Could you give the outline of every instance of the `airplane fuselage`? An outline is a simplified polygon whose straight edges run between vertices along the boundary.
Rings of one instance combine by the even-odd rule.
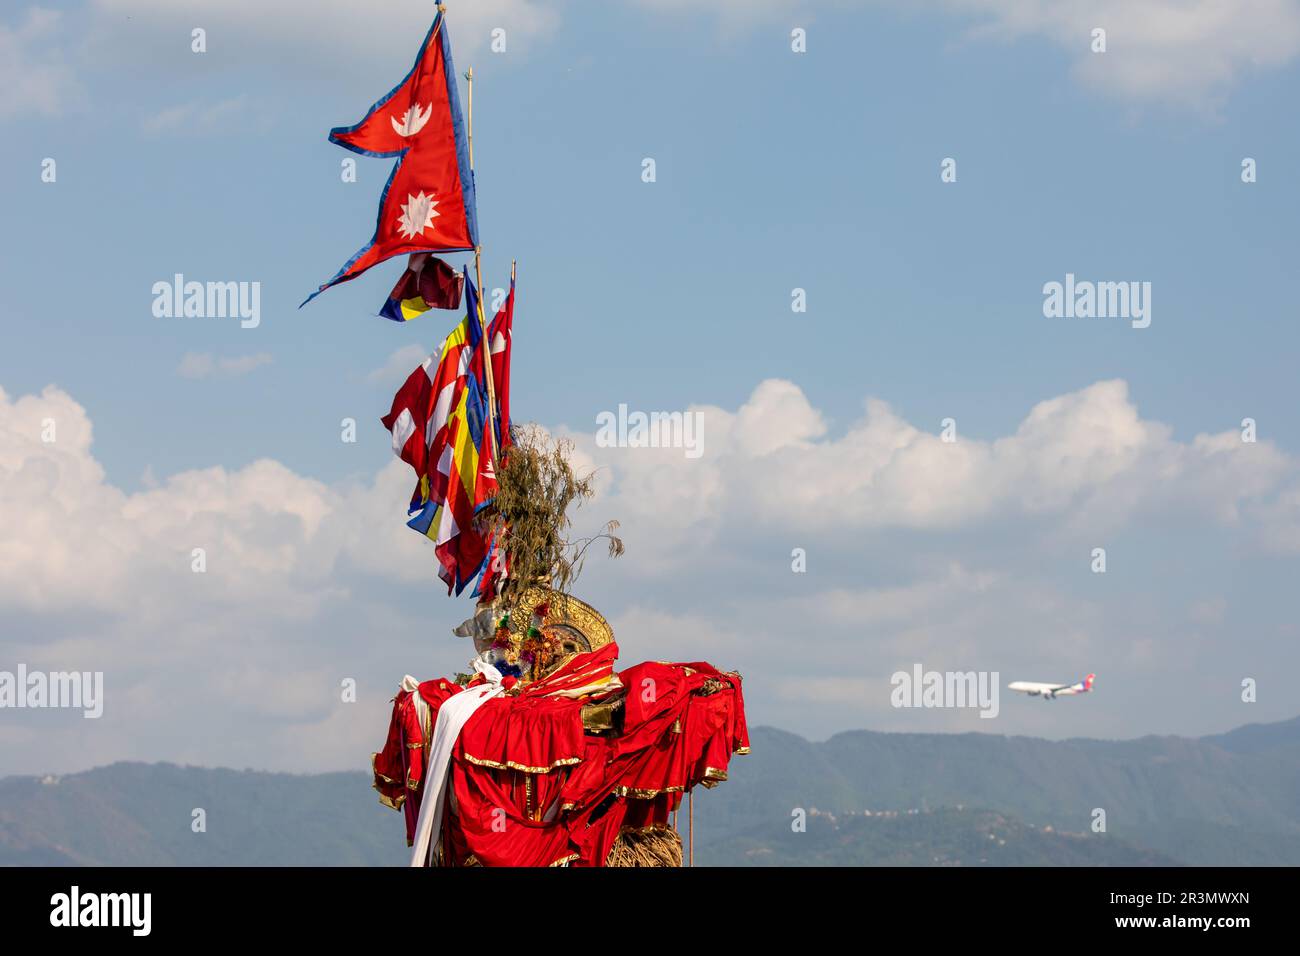
[[[1020,681],[1013,682],[1008,685],[1008,689],[1025,693],[1030,696],[1040,696],[1047,700],[1052,700],[1059,696],[1071,696],[1090,692],[1095,678],[1095,674],[1089,674],[1085,679],[1074,684],[1065,684],[1042,682]]]

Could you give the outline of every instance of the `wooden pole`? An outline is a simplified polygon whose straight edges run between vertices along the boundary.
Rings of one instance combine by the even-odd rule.
[[[468,88],[467,121],[467,142],[469,158],[469,162],[472,172],[474,164],[473,157],[472,119],[473,111],[473,70],[471,65],[465,75],[467,80]]]
[[[688,791],[688,866],[693,867],[693,788]]]
[[[488,395],[487,424],[489,461],[495,475],[498,463],[495,421],[495,392],[491,356],[491,343],[488,339],[487,325],[483,301],[485,290],[482,276],[481,261],[481,245],[476,245],[474,252],[476,277],[478,292],[476,308],[480,329],[485,371],[485,379]],[[467,141],[471,174],[473,174],[473,139],[472,130],[473,108],[473,70],[471,66],[466,74],[468,86],[467,131]]]
[[[483,302],[484,290],[481,267],[481,246],[476,246],[475,251],[475,266],[479,291],[477,306],[479,324],[481,333],[486,385],[488,394],[487,424],[489,453],[494,475],[497,467],[497,444],[495,430],[495,391],[491,355],[491,343],[488,339],[488,333]]]

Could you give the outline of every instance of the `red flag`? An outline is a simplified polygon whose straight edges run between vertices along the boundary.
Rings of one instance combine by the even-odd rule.
[[[416,275],[416,290],[430,308],[449,310],[456,310],[460,308],[464,283],[464,275],[456,271],[444,261],[435,257],[423,258],[425,254],[417,254],[412,256],[408,271],[414,271]]]
[[[373,239],[307,301],[334,284],[351,280],[374,265],[396,255],[425,251],[440,252],[471,251],[478,245],[473,177],[469,166],[467,144],[444,15],[439,10],[410,73],[393,91],[373,105],[363,120],[353,127],[333,129],[329,140],[362,155],[399,158],[382,193],[376,230]]]
[[[512,274],[510,289],[505,303],[489,325],[488,335],[492,366],[494,392],[497,400],[497,424],[499,440],[498,446],[502,451],[511,444],[509,431],[510,417],[510,371],[513,329],[513,316],[515,297],[515,281]]]
[[[411,465],[422,482],[427,479],[434,487],[425,490],[439,496],[446,490],[439,486],[440,473],[437,466],[449,442],[449,419],[460,398],[460,391],[464,389],[469,359],[469,321],[463,319],[443,342],[409,377],[394,397],[390,412],[380,420],[391,433],[394,453]]]
[[[465,277],[441,259],[428,253],[416,253],[409,256],[408,265],[379,312],[381,316],[397,321],[408,321],[431,309],[456,310],[460,305]]]

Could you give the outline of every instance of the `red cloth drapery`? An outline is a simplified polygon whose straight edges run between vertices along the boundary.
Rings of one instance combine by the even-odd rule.
[[[484,704],[466,723],[452,755],[449,808],[443,833],[442,860],[447,865],[477,864],[492,866],[602,865],[623,828],[664,826],[686,791],[698,785],[712,786],[726,779],[731,755],[749,751],[741,678],[704,663],[643,663],[617,673],[622,688],[593,697],[574,698],[546,696],[558,687],[573,687],[576,675],[609,674],[618,650],[612,643],[597,651],[576,656],[553,675]],[[420,727],[410,695],[404,691],[396,698],[385,749],[374,756],[375,785],[387,805],[403,806],[394,796],[396,785],[418,763],[417,781],[423,773],[422,750],[403,746]],[[583,732],[582,705],[622,698],[622,732],[598,735]],[[429,706],[425,743],[441,702],[460,690],[449,680],[421,683],[419,695]],[[409,841],[422,795],[417,787],[404,789]]]

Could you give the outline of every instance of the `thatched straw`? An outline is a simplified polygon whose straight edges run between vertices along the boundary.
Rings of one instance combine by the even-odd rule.
[[[614,844],[606,861],[606,867],[681,867],[683,856],[681,839],[675,831],[666,827],[656,827],[639,830],[629,828],[622,831]]]

